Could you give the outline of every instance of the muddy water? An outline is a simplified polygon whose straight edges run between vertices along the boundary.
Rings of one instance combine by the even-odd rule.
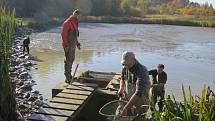
[[[128,24],[113,24],[91,23],[82,23],[80,26],[80,41],[82,45],[82,49],[77,51],[74,66],[78,63],[80,64],[79,70],[88,70],[112,72],[120,72],[121,68],[120,63],[120,56],[124,50],[132,51],[135,52],[137,59],[149,69],[153,69],[157,63],[164,63],[166,67],[165,70],[168,75],[168,80],[166,86],[167,94],[174,94],[177,98],[181,98],[181,87],[182,83],[187,86],[190,85],[194,94],[200,94],[204,84],[211,86],[214,90],[215,84],[215,52],[214,54],[215,46],[215,29],[210,28],[190,27],[177,26],[159,25]],[[31,53],[38,58],[38,70],[33,70],[33,79],[36,80],[37,84],[34,88],[39,89],[43,94],[45,98],[51,97],[51,88],[55,86],[58,82],[64,81],[64,77],[63,72],[64,72],[63,65],[64,55],[61,42],[60,33],[61,27],[56,27],[56,28],[40,33],[34,33],[31,37],[32,40],[31,45]]]

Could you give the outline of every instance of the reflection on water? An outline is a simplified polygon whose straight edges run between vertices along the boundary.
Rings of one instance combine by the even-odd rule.
[[[86,69],[98,71],[118,72],[121,70],[120,61],[120,55],[124,50],[133,51],[135,52],[139,61],[150,69],[154,68],[155,64],[162,63],[166,65],[166,71],[168,74],[167,91],[169,94],[174,93],[179,99],[181,92],[181,84],[193,86],[193,92],[200,93],[204,83],[205,84],[215,87],[215,77],[213,68],[215,64],[214,60],[215,58],[215,53],[213,53],[215,48],[215,37],[213,34],[215,30],[210,28],[188,27],[157,25],[124,24],[107,24],[83,23],[80,27],[80,39],[82,46],[82,50],[77,50],[74,66],[78,63],[80,64],[79,70]],[[60,32],[61,27],[58,27],[42,33],[36,33],[31,36],[32,40],[31,47],[32,54],[42,61],[38,63],[38,70],[33,70],[33,78],[37,81],[37,85],[33,88],[39,89],[47,99],[51,96],[51,88],[55,86],[58,82],[64,81],[64,74],[63,76],[64,68],[64,55],[61,43]],[[123,42],[123,40],[129,40],[129,42]],[[139,40],[133,42],[130,40]]]

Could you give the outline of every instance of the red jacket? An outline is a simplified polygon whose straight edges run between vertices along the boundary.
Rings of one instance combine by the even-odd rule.
[[[61,34],[63,42],[63,46],[64,48],[68,46],[68,32],[69,30],[73,32],[78,32],[78,25],[75,20],[71,15],[69,18],[65,20],[62,26],[62,30]]]

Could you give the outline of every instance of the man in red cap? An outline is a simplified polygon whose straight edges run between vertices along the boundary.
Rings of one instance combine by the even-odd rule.
[[[78,40],[79,34],[78,26],[80,18],[81,12],[79,10],[75,10],[71,16],[64,21],[62,28],[61,36],[62,36],[64,52],[65,52],[65,58],[66,58],[64,62],[65,64],[64,66],[65,70],[64,75],[65,73],[66,80],[64,80],[68,83],[72,80],[71,71],[74,59],[75,59],[75,52],[76,46],[80,51],[80,46],[81,46]]]

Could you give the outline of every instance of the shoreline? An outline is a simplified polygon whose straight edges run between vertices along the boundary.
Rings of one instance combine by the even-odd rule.
[[[80,22],[89,23],[101,23],[120,24],[153,24],[168,25],[183,26],[200,27],[204,27],[215,28],[215,18],[214,16],[208,17],[200,16],[202,17],[196,16],[190,16],[170,15],[147,15],[144,17],[124,17],[104,16],[83,16],[80,21]],[[20,26],[22,26],[35,30],[35,32],[42,32],[49,29],[57,26],[61,26],[65,18],[57,18],[47,21],[49,22],[43,23],[37,22],[32,18],[25,18],[20,22]]]
[[[34,57],[30,54],[23,54],[22,43],[22,39],[23,41],[24,37],[32,33],[34,31],[33,30],[26,28],[17,27],[15,30],[12,47],[11,49],[10,64],[11,62],[10,69],[10,76],[13,87],[15,91],[15,97],[17,105],[17,111],[19,115],[18,118],[20,120],[24,120],[33,111],[42,106],[43,102],[43,97],[38,90],[33,90],[32,88],[35,84],[36,86],[36,81],[32,79],[31,73],[31,69],[37,69],[37,68],[33,66],[37,65],[34,60]]]
[[[215,19],[208,19],[200,17],[201,18],[197,18],[193,16],[174,16],[168,15],[169,16],[157,15],[148,15],[150,16],[142,17],[116,17],[108,16],[110,17],[104,16],[97,16],[99,17],[93,16],[89,16],[83,17],[82,22],[95,23],[105,23],[122,24],[153,24],[168,25],[185,26],[200,27],[204,27],[215,28]]]

